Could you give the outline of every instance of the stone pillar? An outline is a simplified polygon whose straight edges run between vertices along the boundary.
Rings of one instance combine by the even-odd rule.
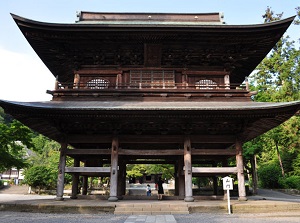
[[[67,147],[67,143],[61,143],[60,153],[59,166],[58,174],[57,185],[56,197],[55,200],[61,201],[63,200],[64,186],[64,177],[65,173],[66,159],[66,154],[65,154]]]
[[[244,170],[243,160],[242,151],[242,141],[238,138],[237,137],[235,145],[236,147],[236,162],[237,172],[238,186],[239,200],[241,201],[245,201],[247,200],[245,187]]]
[[[183,199],[187,202],[192,202],[194,201],[192,187],[192,170],[191,151],[191,144],[190,137],[188,136],[186,136],[184,140],[184,154],[185,178],[185,199]]]
[[[73,199],[77,199],[78,189],[79,179],[79,175],[78,173],[74,173],[72,176],[72,190],[71,197],[69,198]],[[74,159],[74,167],[79,167],[80,165],[80,161],[78,159]]]
[[[118,137],[116,136],[114,136],[112,141],[111,158],[111,164],[110,183],[110,196],[108,199],[108,201],[113,201],[111,202],[118,201],[117,195],[118,181],[118,150],[119,144]]]
[[[184,161],[183,157],[180,157],[179,161],[178,159],[178,196],[183,197],[184,197],[185,193],[185,175],[182,174],[182,172],[184,168]]]

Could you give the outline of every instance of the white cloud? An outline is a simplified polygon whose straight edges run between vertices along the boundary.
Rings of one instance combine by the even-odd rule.
[[[39,58],[35,55],[27,55],[13,52],[5,50],[0,48],[0,59],[1,63],[0,80],[0,99],[6,100],[17,101],[47,101],[51,100],[51,95],[46,94],[46,90],[52,90],[54,87],[55,78]]]

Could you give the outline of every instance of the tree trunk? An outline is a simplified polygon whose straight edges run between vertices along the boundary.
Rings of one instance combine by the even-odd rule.
[[[282,173],[282,176],[285,177],[285,174],[282,162],[279,150],[278,145],[278,143],[275,143],[275,147],[276,147],[277,154],[281,169]]]
[[[257,167],[256,162],[256,156],[255,154],[250,158],[251,168],[252,180],[252,184],[253,194],[256,195],[257,193],[258,185],[257,170],[256,165]]]

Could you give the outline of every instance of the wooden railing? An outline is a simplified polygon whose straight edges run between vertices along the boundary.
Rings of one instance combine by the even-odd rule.
[[[208,84],[202,85],[199,84],[193,85],[181,83],[131,83],[117,84],[113,84],[99,83],[94,86],[81,83],[80,84],[68,83],[58,83],[57,85],[57,89],[54,90],[75,90],[82,89],[91,90],[95,90],[99,91],[107,89],[120,89],[124,90],[129,89],[178,89],[199,90],[199,91],[212,90],[247,90],[245,85],[231,83],[230,85],[215,85],[217,84],[209,85]]]

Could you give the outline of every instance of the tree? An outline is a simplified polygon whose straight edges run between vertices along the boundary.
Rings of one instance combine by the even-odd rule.
[[[28,166],[24,172],[25,178],[25,182],[30,186],[35,187],[39,189],[55,189],[57,181],[58,173],[58,165],[60,154],[59,150],[61,146],[57,142],[53,141],[42,135],[38,134],[32,140],[35,147],[34,153],[32,155],[28,160]],[[65,183],[68,184],[71,180],[71,176],[66,174],[65,177]],[[66,160],[68,164],[71,165],[70,157]]]
[[[19,169],[23,168],[27,165],[26,161],[27,157],[27,151],[34,148],[32,141],[32,137],[33,133],[29,128],[23,125],[19,121],[14,120],[13,122],[7,125],[3,123],[0,123],[0,172],[2,172],[13,167]]]
[[[281,38],[269,54],[259,65],[249,78],[251,85],[251,90],[258,92],[253,99],[260,102],[283,102],[300,100],[300,67],[299,63],[300,59],[300,50],[295,48],[294,41],[290,41],[290,37],[286,36]],[[300,122],[299,117],[292,117],[291,119],[261,136],[243,145],[244,149],[245,164],[250,163],[249,167],[246,166],[249,170],[253,168],[253,157],[257,156],[259,169],[263,168],[271,162],[275,165],[277,164],[282,176],[298,173],[297,170],[299,162],[297,156],[299,150],[300,140],[299,133]],[[281,19],[283,13],[276,14],[268,7],[263,16],[265,22],[270,22]],[[300,14],[300,7],[296,7],[298,17],[295,21],[295,24],[299,24]]]

